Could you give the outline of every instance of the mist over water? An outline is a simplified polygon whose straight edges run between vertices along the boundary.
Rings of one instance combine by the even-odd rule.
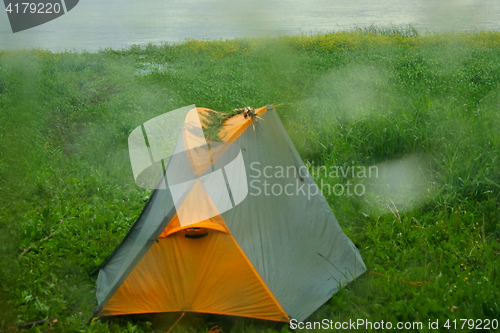
[[[198,39],[207,39],[266,36],[276,36],[283,34],[313,33],[345,30],[373,25],[382,26],[410,24],[422,31],[432,31],[453,30],[457,31],[500,30],[500,0],[443,0],[439,1],[427,0],[313,0],[309,1],[217,0],[153,0],[149,1],[115,0],[102,1],[94,0],[83,0],[70,12],[57,19],[37,27],[14,34],[10,28],[6,12],[0,13],[0,49],[10,49],[38,47],[54,51],[77,50],[97,51],[101,48],[123,48],[133,44],[172,42],[180,42],[187,38]]]

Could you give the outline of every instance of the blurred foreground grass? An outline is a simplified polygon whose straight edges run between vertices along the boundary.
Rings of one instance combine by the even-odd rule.
[[[343,228],[359,248],[369,270],[389,277],[366,273],[337,294],[310,318],[340,321],[363,319],[371,321],[422,321],[426,332],[428,320],[444,323],[448,319],[491,319],[500,317],[500,60],[500,32],[429,34],[420,35],[412,29],[370,29],[306,36],[218,41],[189,41],[176,45],[135,47],[125,50],[106,50],[96,53],[53,53],[41,50],[0,51],[0,281],[0,330],[17,323],[56,317],[60,320],[52,329],[44,327],[32,331],[81,332],[151,332],[148,322],[119,321],[84,325],[95,307],[94,280],[87,275],[115,248],[139,214],[150,193],[135,186],[128,157],[127,140],[130,131],[146,121],[169,110],[192,104],[223,111],[245,106],[275,105],[302,158],[306,160]],[[224,329],[244,332],[280,329],[266,323],[231,318]],[[179,323],[178,331],[206,331],[217,322],[192,317]],[[350,183],[363,190],[363,195],[338,194]],[[372,165],[378,172],[369,177],[357,172]],[[328,174],[356,166],[356,173]],[[178,317],[163,319],[166,328]],[[33,248],[21,258],[17,256],[34,243]],[[426,281],[418,286],[403,281]]]

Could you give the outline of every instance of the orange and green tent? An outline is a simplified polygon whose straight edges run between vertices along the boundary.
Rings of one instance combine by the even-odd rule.
[[[310,189],[317,187],[288,136],[274,108],[269,105],[256,109],[254,118],[242,113],[227,119],[218,133],[222,142],[236,145],[243,158],[240,167],[246,170],[246,177],[224,177],[225,183],[216,190],[227,189],[231,198],[232,208],[224,211],[211,199],[217,185],[195,181],[176,208],[171,188],[167,185],[155,189],[140,215],[123,240],[97,270],[97,306],[94,316],[108,316],[130,314],[169,312],[196,312],[246,317],[285,322],[295,319],[301,321],[307,318],[343,286],[362,274],[366,269],[358,250],[344,233],[322,193],[311,195]],[[189,147],[197,139],[186,132],[178,143],[193,154],[196,150]],[[209,218],[186,225],[180,222],[180,216],[202,216],[205,212]],[[188,160],[197,176],[207,171],[202,164],[192,165],[197,156],[188,156]],[[225,167],[214,162],[215,150],[231,150],[224,145],[212,150],[210,171]],[[188,116],[206,117],[211,110],[196,107]],[[249,189],[247,196],[236,198],[234,187]],[[262,185],[266,180],[269,185],[266,192]]]

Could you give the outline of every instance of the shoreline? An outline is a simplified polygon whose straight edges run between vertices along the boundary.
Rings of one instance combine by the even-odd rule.
[[[356,27],[349,29],[336,31],[294,34],[282,34],[275,36],[242,37],[226,38],[212,38],[202,39],[186,38],[182,41],[176,42],[168,42],[160,41],[156,42],[130,43],[126,46],[118,48],[108,47],[101,47],[97,50],[88,51],[84,49],[80,50],[58,50],[54,51],[47,48],[39,47],[26,47],[0,49],[0,52],[10,51],[33,50],[41,50],[50,52],[55,54],[60,53],[73,53],[77,54],[86,53],[97,53],[109,51],[125,52],[131,49],[144,49],[151,46],[155,47],[176,46],[192,42],[205,43],[236,42],[241,41],[264,40],[278,40],[299,38],[310,38],[315,39],[330,36],[352,34],[372,34],[385,36],[396,35],[407,38],[425,38],[429,36],[455,37],[460,36],[485,34],[496,35],[500,35],[500,30],[467,30],[463,31],[455,30],[430,31],[426,29],[417,29],[411,25],[395,26],[376,26],[372,25],[367,27]]]

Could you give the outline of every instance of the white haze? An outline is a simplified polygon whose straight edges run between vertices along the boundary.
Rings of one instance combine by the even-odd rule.
[[[148,1],[128,0],[82,0],[72,11],[46,24],[21,32],[13,34],[10,28],[6,12],[0,15],[0,49],[8,49],[24,47],[36,47],[47,48],[54,51],[79,50],[95,51],[104,47],[121,48],[134,44],[170,42],[180,42],[187,38],[202,39],[234,38],[234,37],[310,33],[344,30],[373,25],[382,26],[411,24],[421,30],[500,30],[500,1],[496,0],[374,0],[312,0],[308,1],[220,0],[152,0]]]

